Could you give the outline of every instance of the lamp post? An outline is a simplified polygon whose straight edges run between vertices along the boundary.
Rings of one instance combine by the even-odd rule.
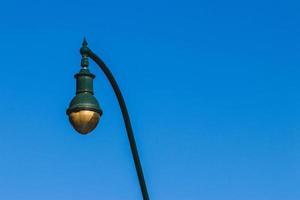
[[[143,198],[143,200],[149,200],[149,198],[141,164],[130,120],[127,108],[124,99],[117,83],[111,72],[103,61],[94,53],[87,47],[87,42],[84,38],[80,52],[82,56],[81,63],[81,68],[80,72],[75,75],[76,81],[76,96],[72,100],[67,110],[67,114],[72,125],[77,132],[84,135],[94,130],[97,125],[102,114],[102,111],[100,107],[98,102],[94,96],[93,85],[93,79],[96,77],[89,71],[88,67],[89,63],[88,58],[91,58],[100,68],[104,73],[111,85],[114,91],[118,101],[123,117],[132,154]]]

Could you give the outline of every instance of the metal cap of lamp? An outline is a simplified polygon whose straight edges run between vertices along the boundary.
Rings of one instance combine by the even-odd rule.
[[[87,67],[88,63],[87,56],[84,54],[81,63],[82,68],[79,73],[75,74],[76,82],[76,95],[71,101],[68,109],[67,110],[67,115],[69,116],[69,120],[73,127],[77,131],[81,134],[86,134],[94,130],[98,123],[101,115],[102,115],[102,111],[97,100],[96,99],[93,94],[93,80],[96,76],[90,73]]]

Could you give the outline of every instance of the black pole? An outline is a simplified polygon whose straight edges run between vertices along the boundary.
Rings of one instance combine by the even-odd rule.
[[[103,61],[87,47],[87,44],[85,40],[82,47],[87,49],[84,53],[94,61],[97,63],[97,64],[102,70],[106,76],[110,83],[114,91],[121,109],[128,137],[135,166],[138,177],[141,190],[143,197],[144,200],[149,200],[149,197],[147,189],[140,160],[133,132],[128,112],[124,99],[117,83],[114,77],[109,69]]]

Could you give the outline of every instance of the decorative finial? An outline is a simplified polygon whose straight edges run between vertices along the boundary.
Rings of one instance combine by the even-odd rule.
[[[85,36],[83,40],[82,46],[85,46],[85,48],[88,44]]]
[[[89,63],[88,60],[88,56],[89,48],[87,46],[88,44],[85,37],[84,38],[83,40],[82,47],[80,48],[80,52],[82,56],[81,62],[81,66],[84,68],[88,68]]]
[[[88,44],[86,38],[84,37],[81,49],[80,50],[81,55],[88,54],[89,48],[87,46]]]

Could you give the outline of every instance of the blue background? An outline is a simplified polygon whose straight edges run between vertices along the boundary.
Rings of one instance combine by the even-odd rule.
[[[156,200],[300,200],[300,78],[300,47],[300,5],[298,1],[255,0],[251,1],[218,0],[208,1],[93,1],[89,0],[63,1],[58,0],[44,1],[1,1],[0,6],[1,113],[0,118],[0,199],[7,200],[128,200],[141,199],[140,192],[127,138],[119,108],[111,88],[101,71],[91,61],[91,70],[97,77],[95,81],[95,93],[105,113],[96,130],[88,136],[79,135],[70,126],[65,111],[75,92],[74,74],[79,71],[80,57],[79,50],[83,36],[87,37],[90,48],[105,60],[117,79],[128,105],[151,199]]]

